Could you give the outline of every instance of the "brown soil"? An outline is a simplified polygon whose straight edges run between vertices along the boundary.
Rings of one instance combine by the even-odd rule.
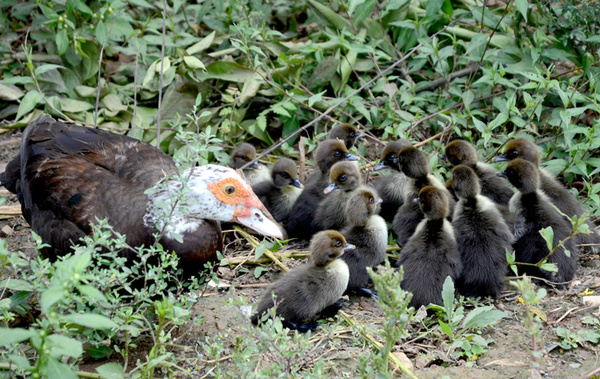
[[[482,337],[493,340],[487,352],[474,361],[456,360],[446,355],[443,343],[430,338],[423,338],[407,343],[401,341],[396,350],[402,352],[410,359],[415,374],[420,378],[515,378],[540,377],[531,373],[532,361],[532,337],[521,321],[525,315],[524,305],[518,302],[515,291],[506,290],[501,300],[496,303],[497,308],[507,311],[509,315],[493,327],[483,330]],[[573,378],[584,377],[600,365],[597,346],[586,344],[575,349],[564,351],[558,347],[559,340],[554,329],[561,327],[574,331],[592,327],[582,323],[581,318],[587,315],[600,318],[599,304],[586,305],[582,294],[586,289],[597,290],[600,285],[600,257],[596,255],[587,255],[582,257],[577,277],[566,289],[560,291],[548,288],[548,294],[538,308],[547,316],[541,331],[541,347],[544,357],[541,366],[541,375],[550,378]],[[229,283],[233,288],[208,291],[192,309],[193,319],[203,319],[198,325],[192,323],[180,329],[177,343],[190,347],[182,353],[191,358],[196,358],[206,337],[229,334],[224,340],[232,347],[239,326],[247,321],[242,311],[223,304],[229,299],[243,294],[251,304],[255,301],[269,283],[280,274],[280,270],[274,265],[257,280],[254,275],[254,266],[221,267],[217,272],[223,283]],[[328,376],[347,377],[358,377],[357,356],[368,354],[370,346],[358,333],[352,334],[342,319],[323,327],[312,335],[316,338],[330,338],[332,328],[343,330],[334,343],[335,348],[323,352],[318,359],[328,359],[326,364]],[[35,254],[29,226],[22,217],[3,217],[0,221],[1,236],[7,239],[9,248]],[[361,323],[371,329],[373,334],[383,320],[382,314],[375,300],[356,297],[346,298],[342,310]],[[20,135],[12,132],[0,135],[0,167],[18,152]],[[249,247],[238,240],[228,246],[224,257],[243,256],[253,257]],[[138,352],[133,354],[134,358],[143,360],[149,345],[141,341]],[[79,368],[90,372],[102,362],[88,360]],[[208,372],[210,367],[195,366],[192,372],[200,376]],[[292,260],[283,260],[284,265],[291,267],[300,263]],[[16,204],[16,196],[5,196],[8,204]],[[229,232],[225,238],[234,240],[233,233]]]

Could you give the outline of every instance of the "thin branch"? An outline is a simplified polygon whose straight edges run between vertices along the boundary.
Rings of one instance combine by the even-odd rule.
[[[161,60],[159,78],[158,108],[157,121],[157,141],[156,148],[160,149],[161,120],[162,101],[162,97],[163,75],[165,54],[166,36],[166,20],[167,2],[168,1],[164,0],[162,14],[163,18],[162,33],[161,56]]]

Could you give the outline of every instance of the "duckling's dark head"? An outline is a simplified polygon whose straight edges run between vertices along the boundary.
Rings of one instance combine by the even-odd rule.
[[[517,158],[510,161],[504,172],[498,173],[498,175],[507,178],[512,185],[523,194],[531,193],[536,191],[540,185],[539,169],[534,164],[524,159]]]
[[[352,226],[364,226],[368,221],[371,216],[379,212],[380,205],[382,202],[374,188],[365,186],[361,186],[351,195],[346,204],[346,222]]]
[[[455,140],[448,144],[445,150],[445,154],[440,157],[446,160],[453,166],[461,165],[466,165],[472,167],[476,165],[478,160],[477,152],[474,146],[468,142],[461,140]]]
[[[328,135],[328,139],[338,139],[344,141],[346,147],[349,149],[354,146],[358,139],[363,138],[365,135],[361,133],[351,124],[344,123],[337,125],[331,129]]]
[[[333,230],[326,230],[318,233],[313,236],[310,243],[311,261],[315,266],[324,266],[333,261],[340,256],[346,251],[354,249],[354,245],[347,244],[345,238],[340,232]]]
[[[409,178],[418,179],[427,176],[430,172],[429,162],[425,154],[417,148],[410,146],[412,147],[406,147],[400,150],[398,154],[398,163],[403,173]]]
[[[399,139],[392,142],[385,146],[381,154],[379,163],[374,166],[373,170],[377,171],[386,168],[395,170],[400,172],[400,168],[398,164],[398,154],[403,148],[412,146],[408,140],[404,139]]]
[[[361,181],[361,175],[358,166],[352,162],[342,161],[343,162],[338,162],[333,165],[330,170],[330,184],[324,191],[324,193],[328,193],[336,189],[339,189],[343,191],[350,191],[356,189],[359,185]]]
[[[231,161],[229,165],[234,169],[238,169],[256,158],[256,150],[254,146],[248,143],[243,142],[234,149],[231,154]],[[258,169],[259,167],[258,163],[254,162],[250,167],[251,168]]]
[[[349,153],[343,141],[330,139],[320,142],[315,151],[315,160],[322,173],[327,174],[332,166],[337,162],[345,160],[352,161],[358,160],[357,157]]]
[[[501,154],[495,157],[493,161],[497,162],[512,161],[513,159],[520,158],[528,161],[532,163],[538,168],[540,164],[540,152],[536,144],[532,141],[521,138],[509,141],[505,147],[503,154]]]
[[[288,158],[279,158],[272,168],[272,178],[273,182],[276,187],[281,188],[292,186],[299,188],[303,188],[303,186],[298,179],[298,174],[296,165],[294,161]]]
[[[449,213],[449,200],[447,194],[441,189],[431,186],[425,186],[419,193],[418,201],[420,208],[427,218],[431,220],[440,220],[446,218]]]
[[[452,187],[457,197],[465,199],[476,197],[480,191],[479,178],[471,167],[464,165],[457,165],[452,171]]]

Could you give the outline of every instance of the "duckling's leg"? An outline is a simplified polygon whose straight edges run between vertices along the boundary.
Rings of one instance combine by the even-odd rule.
[[[378,294],[376,290],[373,290],[368,288],[360,287],[362,288],[357,288],[353,290],[354,294],[358,296],[371,297],[376,300],[378,299]]]
[[[341,298],[333,304],[330,305],[322,310],[319,315],[319,318],[327,318],[334,317],[342,307],[343,303],[343,299]]]
[[[283,320],[282,323],[284,327],[289,328],[287,329],[297,330],[302,333],[305,333],[309,331],[314,332],[320,324],[319,322],[313,320],[300,323],[297,323]]]

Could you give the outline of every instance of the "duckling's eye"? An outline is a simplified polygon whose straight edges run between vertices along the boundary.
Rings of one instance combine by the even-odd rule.
[[[339,179],[340,182],[342,182],[346,181],[347,177],[347,175],[342,175]]]
[[[355,136],[355,132],[351,131],[353,132],[350,132],[349,136],[352,138],[356,137]]]
[[[342,246],[342,243],[339,239],[337,242],[336,240],[335,246],[338,247]]]
[[[374,198],[373,197],[369,197],[369,203],[372,203],[370,204],[374,203]]]
[[[334,157],[338,157],[338,158],[342,156],[342,153],[339,151],[337,151],[333,153]]]
[[[233,186],[225,186],[223,190],[227,195],[231,195],[235,193],[235,187]]]
[[[392,161],[397,159],[397,155],[395,154],[390,154],[392,155],[388,156],[388,160]]]
[[[248,157],[246,156],[241,156],[240,158],[244,161],[248,161]]]
[[[285,172],[281,173],[281,175],[284,179],[288,179],[289,178],[289,174]]]
[[[517,158],[519,154],[518,151],[514,150],[512,150],[508,152],[506,156],[507,156],[507,158],[511,160]]]

